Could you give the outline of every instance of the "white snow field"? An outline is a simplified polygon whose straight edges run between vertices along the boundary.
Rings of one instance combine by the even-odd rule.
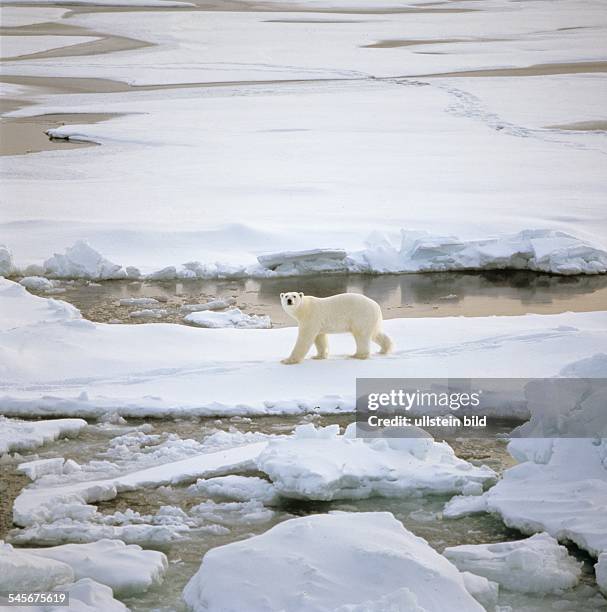
[[[480,611],[485,609],[467,592],[465,579],[454,565],[431,548],[426,541],[410,532],[389,512],[357,513],[333,512],[288,520],[274,527],[262,535],[215,548],[206,553],[199,570],[186,586],[183,596],[189,607],[196,612],[207,610],[248,610],[317,612],[382,612],[389,610],[406,610],[412,612],[428,612],[441,610]]]
[[[463,545],[446,548],[442,554],[462,571],[468,571],[485,577],[512,591],[544,593],[558,593],[578,585],[581,572],[581,563],[570,556],[566,548],[558,543],[556,539],[546,533],[540,533],[523,540],[489,544]]]
[[[145,48],[94,55],[3,62],[5,75],[108,78],[137,85],[189,85],[193,86],[97,94],[28,94],[34,104],[8,114],[13,117],[62,112],[119,113],[110,120],[90,125],[71,121],[50,133],[54,136],[102,143],[98,146],[2,158],[4,197],[0,207],[0,238],[14,254],[16,271],[39,274],[43,263],[83,239],[120,268],[136,267],[145,275],[161,270],[164,276],[225,276],[269,273],[256,259],[261,254],[325,249],[347,253],[348,259],[328,262],[320,256],[302,265],[284,265],[272,273],[290,274],[331,269],[380,272],[447,269],[527,268],[566,274],[604,272],[607,267],[604,168],[607,141],[604,130],[570,131],[557,125],[604,121],[604,44],[607,19],[602,2],[595,0],[484,1],[451,6],[464,12],[418,7],[412,12],[373,14],[375,3],[354,2],[363,13],[312,13],[324,5],[305,1],[273,12],[219,11],[167,11],[99,12],[71,15],[59,22],[155,43]],[[475,77],[423,76],[475,70],[499,71]],[[48,272],[60,276],[80,275],[52,260]],[[531,70],[530,74],[503,73],[512,68]],[[104,267],[91,277],[112,277]],[[340,2],[332,11],[353,9]]]
[[[77,435],[87,424],[85,420],[77,418],[31,421],[25,421],[6,418],[0,415],[0,455],[11,452],[29,450],[36,448],[61,437]]]
[[[136,325],[96,324],[83,319],[75,308],[58,300],[34,296],[17,283],[0,278],[0,304],[3,314],[0,324],[0,409],[6,416],[67,416],[96,417],[113,413],[140,418],[146,416],[278,414],[353,412],[356,377],[463,377],[478,377],[480,369],[485,377],[545,377],[557,375],[566,365],[607,351],[607,315],[603,312],[475,318],[399,319],[385,321],[385,329],[395,342],[396,351],[390,356],[375,355],[363,361],[346,357],[354,351],[354,341],[348,334],[330,337],[330,357],[327,361],[307,360],[302,364],[287,367],[279,362],[291,351],[298,329],[202,329],[172,324]]]

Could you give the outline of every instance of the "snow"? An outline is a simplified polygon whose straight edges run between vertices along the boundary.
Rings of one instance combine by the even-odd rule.
[[[193,312],[197,312],[209,310],[220,310],[225,309],[237,302],[234,298],[228,298],[226,299],[216,299],[205,303],[193,304],[186,304],[181,306],[180,311],[188,313]]]
[[[126,272],[118,265],[114,264],[105,258],[84,241],[79,241],[66,250],[65,254],[55,254],[44,262],[44,270],[49,276],[56,277],[99,279],[109,279],[126,278]]]
[[[570,556],[566,548],[558,543],[556,539],[546,533],[540,533],[523,540],[485,544],[455,546],[446,548],[443,554],[462,571],[469,571],[498,583],[503,587],[510,590],[528,593],[558,593],[576,586],[579,582],[582,564]]]
[[[254,469],[256,458],[266,446],[264,442],[203,454],[197,454],[187,458],[124,473],[106,470],[104,478],[80,481],[69,478],[65,484],[25,487],[15,501],[13,507],[13,521],[19,525],[30,526],[36,523],[47,523],[66,518],[81,520],[95,513],[95,506],[87,505],[97,501],[104,501],[115,498],[120,492],[171,484],[192,482],[200,478]]]
[[[15,548],[9,544],[3,543],[0,539],[0,592],[23,591],[40,591],[49,590],[56,586],[71,583],[74,579],[74,574],[70,565],[56,560],[43,558],[32,554],[27,550],[22,550]]]
[[[193,494],[207,496],[213,498],[225,498],[240,502],[245,502],[251,500],[256,500],[260,501],[265,505],[271,505],[277,502],[280,497],[274,485],[270,482],[258,477],[251,477],[236,475],[231,475],[199,480],[187,489]]]
[[[561,541],[571,541],[595,556],[607,549],[607,516],[605,509],[607,502],[607,471],[605,460],[607,453],[607,440],[562,438],[553,440],[551,456],[547,463],[538,463],[528,460],[505,471],[501,480],[492,488],[484,494],[487,510],[499,514],[506,525],[526,533],[545,531]]]
[[[118,540],[102,540],[87,544],[68,544],[47,548],[28,548],[26,553],[42,558],[59,561],[72,567],[76,581],[82,578],[91,578],[101,584],[111,587],[114,593],[127,596],[146,591],[150,588],[161,583],[168,566],[168,561],[164,553],[152,550],[144,550],[138,545],[127,545]]]
[[[55,0],[36,0],[37,4],[43,5],[46,4],[58,4],[66,6],[95,5],[113,7],[145,7],[174,8],[190,7],[195,5],[191,3],[172,0],[62,0],[60,3]],[[15,5],[28,4],[29,0],[10,0],[11,4]]]
[[[204,556],[200,569],[184,588],[183,597],[190,608],[196,612],[207,610],[295,610],[306,612],[403,609],[421,611],[456,609],[461,612],[484,610],[466,590],[464,579],[457,569],[423,540],[407,530],[389,513],[349,513],[336,512],[287,520],[261,535],[212,549]]]
[[[67,586],[62,586],[56,590],[67,591],[69,594],[69,608],[71,612],[99,612],[101,609],[104,612],[128,612],[128,608],[121,602],[114,598],[111,588],[100,584],[89,578],[84,578],[74,583]],[[61,612],[64,608],[60,607],[49,608],[47,605],[42,607],[21,607],[22,612],[47,612],[49,609],[57,612]]]
[[[29,276],[21,279],[18,284],[20,284],[28,289],[36,291],[42,291],[53,288],[53,282],[48,279],[44,277],[34,276]]]
[[[33,481],[43,476],[51,474],[62,474],[64,466],[65,460],[62,456],[56,458],[42,459],[25,462],[18,465],[17,470],[25,475]]]
[[[84,36],[59,36],[55,35],[47,36],[18,36],[4,35],[3,38],[0,58],[4,61],[16,58],[20,56],[39,53],[51,50],[95,41],[100,39],[96,37]]]
[[[462,575],[466,589],[486,610],[494,610],[498,602],[499,587],[498,583],[491,581],[484,577],[467,571],[463,571]]]
[[[607,596],[607,553],[601,553],[599,556],[598,561],[595,565],[596,579],[598,585],[602,592]]]
[[[5,28],[22,26],[59,20],[64,16],[67,11],[66,9],[52,8],[28,7],[0,6],[0,20]]]
[[[24,421],[11,419],[0,416],[0,455],[15,451],[30,450],[62,437],[77,435],[87,424],[85,420],[76,418],[65,419],[30,421]]]
[[[603,353],[574,362],[561,370],[560,375],[581,377],[578,385],[568,384],[566,389],[558,385],[558,379],[537,383],[531,392],[531,419],[518,429],[525,438],[513,438],[508,445],[509,453],[521,463],[506,470],[499,482],[480,497],[470,498],[455,498],[448,502],[443,513],[445,517],[454,518],[468,513],[487,511],[499,514],[506,525],[527,534],[544,531],[561,541],[571,541],[597,558],[607,547],[607,517],[605,510],[607,503],[607,438],[600,437],[605,430],[604,414],[605,396],[604,385],[592,385],[585,378],[598,378],[601,384],[607,373],[607,358]],[[554,414],[548,409],[555,403],[550,399],[565,392],[569,393],[570,399],[566,402],[560,401],[559,406],[569,410],[561,410]]]
[[[0,367],[1,376],[0,409],[5,415],[78,416],[98,417],[109,414],[142,418],[149,416],[284,414],[347,412],[355,409],[353,382],[357,377],[401,377],[404,371],[412,378],[434,376],[438,370],[444,377],[476,377],[481,362],[485,377],[547,377],[557,375],[567,364],[605,352],[607,341],[607,316],[602,312],[497,317],[422,319],[397,319],[385,321],[385,329],[397,344],[395,354],[386,357],[375,355],[365,361],[343,358],[354,351],[351,337],[339,334],[331,338],[331,358],[321,362],[312,359],[288,368],[279,362],[292,348],[298,329],[204,329],[172,324],[138,325],[94,324],[82,319],[78,311],[64,302],[34,296],[16,283],[0,279],[1,336]]]
[[[118,300],[121,306],[129,306],[134,305],[138,306],[158,304],[160,302],[154,298],[145,297],[141,298],[126,298]]]
[[[130,312],[129,315],[130,318],[139,319],[149,319],[160,318],[166,315],[168,311],[165,309],[144,309]]]
[[[256,461],[258,468],[269,476],[278,492],[286,497],[327,501],[337,499],[361,499],[373,496],[397,497],[435,493],[459,493],[470,483],[488,483],[496,478],[495,472],[486,466],[478,467],[456,457],[449,444],[435,442],[430,438],[355,439],[355,424],[349,425],[344,435],[340,437],[338,425],[317,429],[310,424],[297,427],[294,436],[269,442],[267,447]]]
[[[193,312],[185,316],[184,320],[189,323],[199,327],[210,328],[227,328],[250,329],[267,329],[271,328],[270,316],[247,315],[236,308],[221,312]]]
[[[1,212],[0,238],[12,249],[20,272],[84,238],[109,261],[150,274],[164,269],[163,278],[274,273],[256,261],[259,256],[279,254],[278,272],[362,267],[371,270],[529,267],[561,273],[604,269],[605,236],[603,171],[605,134],[564,132],[541,125],[542,116],[554,124],[599,119],[605,79],[590,73],[535,76],[437,78],[422,76],[445,72],[603,61],[598,53],[607,25],[600,0],[566,0],[556,3],[477,2],[470,12],[428,12],[376,14],[368,2],[365,15],[316,15],[289,9],[318,9],[318,3],[276,7],[276,12],[218,11],[179,11],[95,12],[71,15],[68,23],[149,42],[153,45],[120,53],[4,62],[5,75],[105,78],[135,84],[198,83],[198,87],[96,94],[36,95],[37,103],[10,114],[15,117],[55,112],[114,112],[122,115],[97,124],[63,126],[52,134],[103,143],[101,147],[52,151],[3,159],[5,198]],[[401,243],[400,231],[425,232],[435,257],[411,260]],[[546,234],[548,239],[515,237],[524,230],[560,231],[575,238]],[[376,49],[375,42],[404,39],[417,45]],[[55,275],[83,274],[69,265],[56,265]],[[103,206],[98,206],[91,193],[103,193]],[[28,202],[27,210],[13,205],[16,200]]]

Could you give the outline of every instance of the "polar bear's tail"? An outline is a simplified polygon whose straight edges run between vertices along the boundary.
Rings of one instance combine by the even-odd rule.
[[[380,347],[380,353],[385,355],[393,351],[394,346],[392,341],[390,337],[381,330],[377,331],[373,339]]]

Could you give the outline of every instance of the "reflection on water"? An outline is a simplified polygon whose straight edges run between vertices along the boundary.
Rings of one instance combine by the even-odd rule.
[[[157,297],[164,303],[157,305],[168,312],[159,321],[182,322],[182,316],[178,309],[182,304],[204,302],[217,297],[235,297],[239,308],[249,313],[268,314],[276,327],[295,324],[281,310],[279,296],[284,291],[302,291],[307,294],[322,297],[344,292],[356,292],[363,293],[379,302],[383,309],[385,318],[439,316],[468,316],[513,315],[529,313],[549,314],[570,311],[591,311],[607,309],[607,276],[560,276],[521,271],[493,271],[482,273],[439,273],[384,275],[321,275],[317,276],[263,279],[168,281],[156,282],[107,281],[99,284],[65,283],[66,292],[59,296],[80,308],[85,317],[98,321],[110,320],[136,322],[128,317],[128,312],[142,307],[119,306],[118,299],[132,297]]]

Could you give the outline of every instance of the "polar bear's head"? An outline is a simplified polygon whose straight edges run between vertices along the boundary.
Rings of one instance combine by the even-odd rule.
[[[281,304],[286,313],[290,314],[297,310],[302,303],[304,297],[304,293],[300,292],[289,292],[280,294]]]

